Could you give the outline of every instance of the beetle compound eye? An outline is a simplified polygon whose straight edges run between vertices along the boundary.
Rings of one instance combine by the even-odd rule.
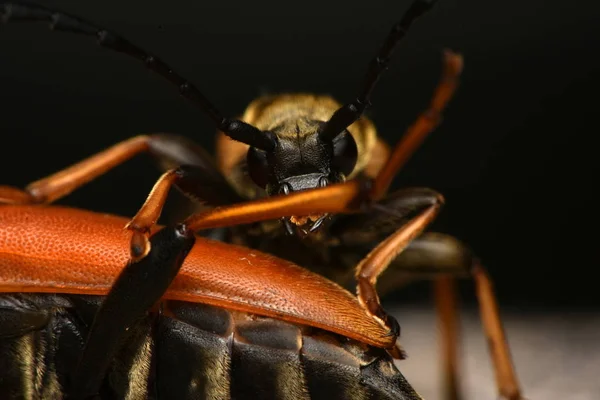
[[[357,146],[355,141],[351,134],[347,131],[345,131],[336,137],[333,142],[334,153],[332,163],[332,169],[347,176],[352,172],[356,164],[358,155]]]
[[[254,147],[250,147],[247,154],[247,160],[248,172],[251,178],[258,187],[264,188],[267,186],[270,174],[268,161],[266,152],[255,148]]]

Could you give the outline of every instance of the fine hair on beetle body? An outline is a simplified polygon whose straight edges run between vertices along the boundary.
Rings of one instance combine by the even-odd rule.
[[[452,276],[471,276],[475,281],[485,330],[489,340],[499,393],[510,400],[522,398],[487,273],[466,246],[450,236],[424,231],[437,215],[445,201],[442,195],[429,188],[408,188],[387,193],[392,181],[426,137],[441,121],[443,112],[456,91],[463,66],[462,56],[450,50],[443,51],[441,77],[429,104],[392,149],[378,138],[374,123],[363,115],[370,106],[371,95],[398,45],[418,18],[431,9],[435,0],[413,0],[399,20],[392,28],[370,63],[354,100],[341,104],[329,96],[306,93],[265,95],[253,101],[239,119],[226,116],[193,84],[181,76],[162,60],[115,33],[63,12],[19,2],[0,2],[0,16],[3,23],[41,21],[50,23],[51,29],[94,37],[101,46],[140,60],[146,67],[171,83],[215,124],[218,131],[216,160],[189,139],[171,134],[149,134],[132,137],[57,173],[32,183],[22,191],[0,186],[0,202],[12,204],[44,204],[53,202],[140,153],[150,153],[158,160],[164,170],[142,207],[125,227],[132,232],[130,244],[131,268],[136,272],[141,264],[157,265],[155,245],[162,250],[172,268],[171,275],[161,271],[160,285],[149,288],[131,316],[144,312],[160,298],[176,275],[187,252],[181,241],[202,230],[224,228],[224,240],[262,251],[289,260],[347,287],[355,285],[358,301],[365,313],[392,337],[399,337],[400,325],[381,305],[377,288],[383,293],[397,288],[410,280],[434,277],[438,304],[453,304]],[[213,209],[206,214],[192,214],[155,233],[155,226],[172,186]],[[455,310],[439,305],[444,341],[443,355],[448,377],[452,376],[448,391],[457,397],[453,323]],[[109,293],[106,302],[116,308],[125,296],[122,287],[128,287],[129,272],[124,272]],[[111,307],[103,306],[97,314],[109,321]],[[390,354],[398,358],[403,356],[398,347],[389,347]],[[390,278],[378,286],[378,278],[385,272]],[[91,338],[98,341],[102,337],[92,329]]]

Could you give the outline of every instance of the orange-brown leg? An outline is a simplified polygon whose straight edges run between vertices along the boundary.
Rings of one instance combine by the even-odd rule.
[[[371,194],[371,199],[380,200],[385,196],[394,178],[422,143],[429,133],[433,131],[441,121],[443,111],[457,89],[463,66],[462,56],[447,50],[444,54],[444,62],[442,76],[431,101],[430,105],[407,130],[402,138],[396,145],[387,161],[374,179]],[[459,400],[457,347],[458,330],[457,323],[457,313],[453,301],[456,294],[451,282],[452,278],[441,278],[435,281],[435,296],[438,310],[442,348],[443,365],[446,399],[451,400]]]
[[[371,193],[371,198],[375,200],[379,200],[386,194],[391,183],[396,174],[405,164],[411,156],[421,144],[425,138],[440,122],[442,118],[442,113],[448,103],[454,94],[458,85],[459,76],[462,70],[463,62],[462,56],[447,50],[444,54],[444,63],[442,77],[435,91],[428,109],[421,114],[418,118],[407,130],[402,138],[396,145],[392,152],[390,157],[375,179]]]
[[[109,148],[47,177],[29,184],[24,190],[6,186],[0,186],[0,204],[28,204],[51,203],[67,195],[78,188],[130,159],[140,153],[147,152],[156,157],[164,165],[177,165],[186,164],[195,165],[204,169],[207,176],[211,178],[213,196],[206,196],[213,199],[215,191],[227,199],[225,203],[230,202],[233,196],[233,190],[229,188],[224,178],[220,176],[207,153],[196,144],[180,136],[164,134],[154,134],[137,136],[116,144]]]
[[[487,337],[492,360],[494,366],[499,395],[508,400],[522,400],[521,392],[504,329],[499,313],[497,301],[493,291],[493,285],[485,269],[477,262],[472,269],[472,275],[475,282],[480,309],[480,313],[485,333]]]
[[[381,324],[393,330],[399,330],[396,321],[383,310],[376,289],[377,280],[395,258],[431,223],[437,214],[443,202],[441,197],[429,196],[430,204],[424,208],[414,217],[374,248],[356,267],[357,293],[359,301],[371,315],[377,319]]]
[[[443,387],[443,398],[447,400],[461,399],[458,342],[459,335],[458,298],[456,291],[456,278],[469,276],[472,260],[471,252],[453,237],[435,232],[427,232],[414,239],[408,247],[391,262],[384,274],[383,279],[378,279],[377,290],[380,296],[396,291],[416,281],[425,279],[433,281],[433,295],[435,300],[437,316]]]
[[[24,190],[4,187],[0,187],[0,203],[18,203],[22,204],[39,203],[50,203],[70,193],[74,190],[138,154],[148,150],[148,136],[142,135],[123,141],[103,151],[47,177],[29,184]]]
[[[399,284],[425,278],[434,280],[435,296],[439,321],[445,391],[445,399],[459,398],[457,342],[458,333],[457,302],[454,279],[471,277],[475,283],[483,327],[487,337],[499,393],[502,398],[510,400],[522,400],[519,384],[512,360],[508,343],[502,325],[490,278],[469,249],[463,244],[453,237],[437,233],[425,233],[414,240],[406,250],[395,259],[382,280],[379,292],[397,289]],[[393,286],[385,286],[389,282],[398,282]]]
[[[457,310],[458,304],[458,299],[455,279],[450,276],[442,276],[434,279],[434,294],[438,319],[438,324],[440,335],[440,346],[442,361],[442,367],[443,391],[445,400],[461,400],[459,381],[459,361],[458,352],[459,322]]]
[[[313,213],[338,213],[358,211],[366,197],[366,186],[360,181],[354,180],[340,184],[332,185],[328,187],[308,190],[287,195],[280,195],[234,205],[218,207],[191,216],[182,223],[186,228],[195,231],[206,229],[224,227],[280,218],[284,216],[295,215],[309,215]],[[176,183],[184,179],[186,175],[182,168],[165,172],[155,184],[146,201],[131,221],[127,224],[126,228],[133,231],[131,250],[132,258],[138,259],[148,253],[150,249],[148,240],[149,234],[159,217],[170,189]]]

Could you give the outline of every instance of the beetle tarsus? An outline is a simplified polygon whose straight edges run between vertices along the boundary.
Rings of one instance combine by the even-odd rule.
[[[140,232],[134,230],[132,236],[130,246],[130,254],[133,261],[137,261],[146,256],[150,252],[151,248],[150,241],[147,233]],[[132,228],[127,227],[128,230]]]
[[[383,319],[385,323],[385,325],[389,327],[390,331],[385,335],[388,337],[399,337],[401,333],[401,328],[396,318],[386,313]]]

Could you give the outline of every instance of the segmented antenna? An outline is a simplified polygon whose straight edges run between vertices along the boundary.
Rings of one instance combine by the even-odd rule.
[[[321,139],[331,141],[359,118],[370,105],[370,95],[381,75],[387,68],[393,52],[400,41],[406,34],[411,24],[420,16],[430,9],[437,0],[415,0],[399,22],[394,25],[378,53],[371,61],[364,79],[359,96],[352,102],[345,105],[338,109],[324,126],[320,133]]]
[[[276,145],[273,133],[261,131],[255,127],[242,121],[225,117],[217,109],[192,83],[182,77],[159,58],[146,52],[123,37],[81,19],[56,10],[49,9],[35,4],[20,2],[5,2],[0,4],[0,19],[3,23],[14,22],[49,22],[51,30],[67,32],[96,37],[98,44],[109,49],[128,55],[143,62],[147,68],[161,76],[178,87],[181,95],[189,100],[207,114],[215,124],[217,128],[233,139],[266,151],[272,150]]]

